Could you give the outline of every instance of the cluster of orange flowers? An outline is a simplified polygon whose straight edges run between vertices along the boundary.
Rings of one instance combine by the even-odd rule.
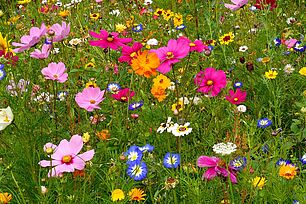
[[[138,51],[136,56],[131,60],[131,66],[135,73],[141,76],[145,76],[146,78],[150,78],[151,76],[155,76],[157,73],[156,69],[159,67],[160,63],[160,61],[156,53],[152,52],[149,52],[149,50],[146,50],[142,52],[140,51]]]
[[[164,100],[166,97],[166,90],[169,86],[170,88],[171,82],[169,78],[168,78],[164,75],[160,74],[155,78],[153,80],[153,86],[151,90],[152,95],[160,102]]]

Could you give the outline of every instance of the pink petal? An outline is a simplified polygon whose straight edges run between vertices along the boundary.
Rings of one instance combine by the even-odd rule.
[[[213,157],[204,156],[200,156],[197,161],[197,166],[202,167],[213,167],[217,166],[217,165],[220,160],[219,158]]]
[[[81,150],[83,146],[83,141],[81,136],[79,135],[73,135],[70,140],[69,144],[71,152],[74,155],[72,156],[76,156]]]
[[[203,174],[202,179],[206,178],[204,179],[210,180],[217,176],[217,172],[213,169],[215,168],[210,168]]]
[[[83,160],[84,161],[88,161],[92,159],[95,153],[94,150],[90,150],[88,151],[78,155],[77,157]]]

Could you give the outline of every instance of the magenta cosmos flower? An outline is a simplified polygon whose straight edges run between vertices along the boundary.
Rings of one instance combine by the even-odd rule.
[[[227,176],[229,176],[232,183],[237,183],[237,179],[234,170],[230,169],[228,170],[227,171],[225,162],[219,158],[216,157],[200,156],[197,161],[197,166],[200,167],[208,167],[207,171],[203,174],[202,179],[205,179],[210,180],[217,176],[229,177]]]
[[[57,23],[52,25],[50,29],[49,28],[49,32],[52,31],[54,31],[54,35],[52,39],[53,42],[59,42],[66,38],[69,35],[70,31],[70,22],[67,26],[66,21],[65,23],[63,20],[62,25],[61,25]]]
[[[161,62],[160,66],[157,69],[157,71],[162,72],[160,73],[164,74],[168,73],[171,69],[173,64],[174,64],[180,61],[179,59],[181,59],[187,56],[189,52],[190,48],[189,44],[187,40],[178,40],[170,39],[168,42],[167,47],[162,47],[156,50],[151,50],[157,54]]]
[[[48,58],[49,55],[51,50],[52,46],[51,44],[45,44],[42,46],[42,50],[41,51],[37,49],[35,49],[35,51],[30,54],[30,57],[38,59],[43,59]]]
[[[123,46],[122,48],[122,52],[120,57],[119,57],[118,61],[122,63],[122,62],[126,62],[130,64],[132,59],[136,57],[137,53],[143,46],[141,43],[137,42],[135,42],[132,46],[132,47],[127,46]]]
[[[110,33],[109,33],[105,30],[100,30],[100,34],[96,33],[92,31],[89,31],[89,33],[92,37],[97,38],[100,40],[93,41],[89,41],[89,44],[92,46],[97,46],[103,48],[109,48],[114,50],[118,50],[118,48],[123,46],[128,43],[132,41],[132,38],[119,38],[119,33],[114,32]]]
[[[46,167],[50,166],[53,168],[49,171],[48,176],[51,177],[58,176],[65,172],[74,172],[76,168],[78,170],[83,170],[85,167],[86,161],[90,161],[93,158],[94,154],[94,150],[92,150],[79,154],[83,146],[83,141],[81,136],[79,135],[73,135],[69,142],[65,139],[61,141],[59,145],[54,149],[54,153],[51,156],[52,161],[48,160],[43,160],[39,162],[39,166]]]
[[[232,90],[229,91],[229,95],[226,96],[226,100],[233,104],[234,104],[238,105],[246,100],[247,92],[245,91],[241,91],[239,87],[235,92]]]
[[[208,46],[204,45],[204,43],[200,40],[196,40],[193,42],[187,38],[185,37],[181,37],[177,40],[180,41],[182,40],[185,41],[189,44],[190,49],[189,52],[195,51],[200,53],[204,51],[205,50],[209,50]]]
[[[36,27],[32,27],[30,30],[30,35],[25,35],[20,38],[21,43],[19,43],[13,42],[12,45],[20,48],[15,48],[13,51],[16,53],[22,52],[28,49],[37,44],[40,40],[42,36],[44,36],[47,31],[47,29],[44,23],[41,26],[41,28]]]
[[[80,107],[86,109],[86,110],[91,112],[92,111],[95,109],[102,109],[97,105],[106,98],[103,98],[105,91],[106,90],[101,91],[100,88],[87,87],[89,88],[85,88],[82,92],[77,94],[75,98],[75,100]]]
[[[128,102],[135,94],[136,93],[132,91],[128,88],[124,88],[126,89],[122,89],[117,92],[119,93],[113,94],[110,96],[116,100],[123,102]]]
[[[69,74],[65,73],[66,69],[65,64],[62,62],[56,63],[52,62],[48,64],[48,67],[43,68],[41,71],[41,73],[46,77],[44,78],[48,79],[60,82],[60,83],[64,83],[67,79]]]
[[[217,71],[213,68],[207,68],[203,71],[200,71],[196,76],[194,80],[194,83],[200,87],[196,90],[199,92],[206,93],[204,94],[209,94],[212,96],[217,96],[223,87],[224,88],[226,85],[226,75],[224,71],[220,70]]]

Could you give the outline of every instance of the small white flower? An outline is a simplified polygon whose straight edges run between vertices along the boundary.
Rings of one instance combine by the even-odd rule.
[[[119,16],[120,15],[120,11],[117,9],[115,10],[111,10],[113,11],[109,12],[110,15]]]
[[[83,41],[79,38],[73,38],[75,39],[71,39],[69,42],[70,45],[75,46],[81,43]]]
[[[216,154],[220,154],[224,156],[224,155],[228,155],[236,151],[237,147],[234,143],[228,142],[226,143],[220,143],[216,144],[213,146],[213,150]]]
[[[60,6],[62,6],[62,2],[61,1],[57,1],[55,5],[56,6],[62,7]]]
[[[52,48],[54,49],[50,52],[53,54],[54,54],[54,55],[59,53],[60,51],[60,49],[58,48]]]
[[[199,97],[196,96],[192,98],[189,98],[190,102],[191,100],[194,105],[199,105],[202,101],[203,100]]]
[[[180,99],[179,97],[179,102],[183,102],[184,105],[186,105],[190,103],[187,97],[181,97]]]
[[[14,118],[14,116],[10,107],[8,105],[8,107],[4,109],[0,109],[0,131],[5,129],[7,126],[11,124]]]
[[[175,89],[175,83],[174,82],[170,82],[170,86],[168,88],[169,90],[174,91]]]
[[[147,45],[151,46],[155,46],[158,45],[158,41],[154,38],[151,38],[153,39],[149,39],[147,42]]]
[[[153,1],[151,0],[144,0],[144,5],[149,5],[153,3]]]
[[[240,27],[241,26],[237,25],[233,27],[236,29],[240,29]]]
[[[176,123],[175,123],[171,129],[172,129],[172,133],[173,135],[178,137],[190,134],[192,132],[192,128],[189,128],[190,123],[188,122],[183,125],[180,125]]]
[[[240,52],[246,52],[248,49],[248,47],[246,46],[240,46],[239,49]]]
[[[173,126],[173,122],[171,121],[171,117],[168,117],[167,122],[165,123],[161,123],[159,128],[157,129],[157,133],[162,133],[166,130],[168,131],[166,132],[170,132],[173,130],[171,129]]]
[[[53,95],[47,92],[43,92],[35,98],[33,99],[34,101],[43,103],[44,102],[49,102],[53,99]]]
[[[295,70],[291,64],[287,64],[286,66],[285,64],[284,70],[285,74],[289,74],[288,75],[293,73],[294,69]]]
[[[296,22],[296,18],[293,17],[289,17],[289,19],[288,17],[286,21],[288,25],[290,25]]]
[[[254,34],[257,32],[257,28],[253,28],[248,31],[248,32]]]
[[[246,112],[246,106],[244,105],[240,105],[236,107],[238,108],[236,109],[240,112],[244,112],[242,113]]]
[[[41,192],[42,194],[46,194],[48,191],[48,190],[45,186],[41,186]]]
[[[251,11],[254,11],[258,9],[254,6],[252,6],[248,9]]]
[[[63,6],[63,7],[67,9],[70,9],[72,5],[71,3],[68,3]]]

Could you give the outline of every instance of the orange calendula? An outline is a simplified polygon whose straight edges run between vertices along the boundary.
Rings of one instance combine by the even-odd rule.
[[[166,94],[165,89],[160,86],[153,86],[151,90],[152,95],[160,102],[162,101],[166,98]]]
[[[289,180],[289,179],[293,179],[296,175],[297,173],[297,169],[294,165],[290,164],[286,164],[288,165],[281,165],[280,169],[279,170],[279,174],[280,176],[285,178]]]
[[[135,73],[141,76],[146,76],[144,77],[148,78],[152,76],[155,76],[157,73],[156,69],[159,67],[160,63],[160,61],[156,53],[150,52],[147,50],[143,51],[145,52],[138,52],[136,57],[135,58],[131,60],[131,66]]]

